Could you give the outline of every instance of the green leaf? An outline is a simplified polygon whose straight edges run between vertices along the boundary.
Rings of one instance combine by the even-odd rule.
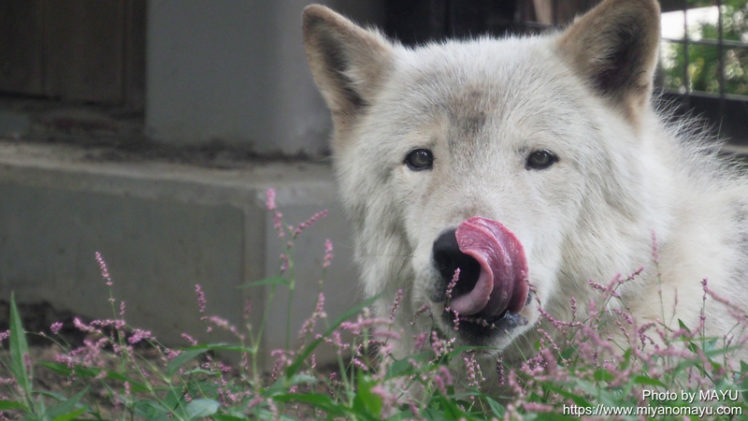
[[[690,330],[684,322],[680,319],[678,319],[679,329],[685,330],[687,335],[687,336],[691,336],[690,334]]]
[[[455,418],[449,418],[445,416],[444,412],[440,409],[429,406],[429,407],[423,409],[421,415],[426,419],[436,421],[445,421],[452,420]]]
[[[68,421],[76,419],[87,411],[87,408],[84,407],[77,410],[72,411],[68,413],[60,415],[52,419],[52,421]]]
[[[42,362],[38,364],[41,365],[40,366],[51,370],[61,375],[70,376],[74,374],[79,377],[96,377],[102,370],[98,368],[92,368],[81,366],[75,366],[71,368],[64,364],[49,362]]]
[[[194,350],[213,350],[217,351],[240,352],[248,352],[252,351],[251,348],[238,345],[231,344],[225,343],[214,343],[210,344],[202,344],[184,348],[185,351]]]
[[[429,408],[432,408],[437,401],[443,416],[445,415],[449,416],[445,419],[457,420],[465,418],[465,412],[455,404],[452,400],[448,399],[440,394],[433,396],[429,403]]]
[[[206,417],[210,416],[216,413],[220,406],[219,402],[211,399],[195,399],[186,406],[186,410],[188,418],[191,419]]]
[[[70,420],[87,411],[86,407],[75,410],[76,406],[80,400],[88,391],[88,386],[75,395],[69,398],[65,399],[63,395],[58,398],[62,402],[54,407],[48,410],[46,415],[56,421]],[[76,414],[71,418],[66,418],[71,414]]]
[[[632,378],[634,383],[643,385],[658,386],[664,388],[668,388],[664,383],[657,379],[655,379],[645,375],[637,375]]]
[[[393,362],[387,369],[386,379],[390,379],[415,373],[418,369],[411,364],[411,360],[422,363],[429,362],[433,356],[433,352],[429,351],[425,351]]]
[[[353,405],[353,409],[359,414],[366,414],[371,415],[373,419],[379,419],[381,413],[382,403],[381,397],[371,392],[372,387],[376,384],[369,376],[362,376],[364,375],[358,377],[358,385],[357,392],[354,398]]]
[[[594,373],[594,379],[599,382],[601,381],[608,382],[609,382],[615,379],[615,376],[608,371],[609,370],[604,369],[600,368],[602,369],[597,369]]]
[[[134,381],[130,378],[122,374],[112,371],[107,371],[106,379],[115,380],[123,383],[128,382],[133,393],[148,392],[151,390],[144,384]]]
[[[169,420],[169,410],[156,402],[148,400],[141,400],[134,403],[133,409],[135,414],[143,419],[151,421]]]
[[[217,421],[243,421],[247,419],[248,418],[242,418],[230,415],[222,414],[216,414],[212,416],[213,419]]]
[[[189,361],[204,353],[208,351],[207,349],[190,349],[181,352],[178,356],[168,363],[167,368],[167,376],[170,377],[174,375],[178,370],[182,366]]]
[[[242,285],[238,286],[238,288],[247,288],[260,286],[271,285],[279,285],[286,286],[290,285],[290,281],[280,276],[272,277],[256,281],[246,283]]]
[[[341,316],[324,332],[322,336],[316,339],[306,346],[303,351],[299,353],[291,365],[286,370],[286,378],[289,378],[296,374],[304,362],[319,344],[342,324],[346,320],[357,314],[365,307],[369,306],[379,298],[382,294],[378,294],[366,300],[347,311]]]
[[[495,400],[488,396],[484,396],[484,398],[490,407],[493,413],[497,418],[502,419],[504,416],[505,410],[506,410],[504,406]]]
[[[17,306],[15,300],[13,291],[11,292],[10,313],[10,344],[11,366],[11,371],[18,385],[23,390],[28,407],[31,407],[31,383],[24,359],[29,355],[29,351],[25,333]]]
[[[300,384],[314,384],[318,383],[318,379],[311,375],[302,373],[298,373],[293,376],[288,382],[288,386],[292,386]]]
[[[0,400],[0,411],[8,410],[23,409],[27,409],[27,406],[22,403],[14,401]]]
[[[305,403],[312,406],[327,412],[328,416],[340,416],[346,413],[346,408],[332,401],[331,397],[325,394],[313,393],[300,394],[292,393],[286,393],[274,396],[273,400],[284,403],[293,402]]]

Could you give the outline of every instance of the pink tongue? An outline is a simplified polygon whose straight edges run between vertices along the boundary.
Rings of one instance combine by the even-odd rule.
[[[512,232],[498,222],[481,217],[472,217],[458,226],[455,236],[461,252],[474,258],[480,265],[479,277],[472,291],[451,300],[450,307],[461,315],[477,315],[485,317],[498,316],[506,310],[512,313],[517,313],[522,309],[527,299],[529,288],[527,277],[527,265],[522,245]]]

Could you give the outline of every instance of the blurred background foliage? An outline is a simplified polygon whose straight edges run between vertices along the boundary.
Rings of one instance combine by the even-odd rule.
[[[722,11],[723,40],[747,44],[743,47],[723,46],[725,93],[730,94],[748,95],[748,15],[748,0],[722,0]],[[688,92],[698,91],[720,94],[720,62],[719,57],[720,51],[718,45],[709,45],[688,43]],[[684,70],[686,62],[684,43],[668,42],[662,54],[667,58],[663,61],[663,72],[665,88],[684,93],[686,86]],[[702,22],[693,27],[689,27],[688,37],[693,40],[719,40],[719,30],[717,22]],[[688,1],[689,7],[707,7],[715,5],[710,1]]]

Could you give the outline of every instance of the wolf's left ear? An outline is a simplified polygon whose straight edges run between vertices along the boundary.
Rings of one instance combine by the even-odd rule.
[[[341,15],[324,6],[318,5],[310,5],[305,8],[303,14],[303,30],[306,53],[313,76],[332,114],[336,130],[345,129],[370,101],[382,84],[392,60],[392,45],[379,33],[363,29]]]
[[[637,126],[641,114],[648,105],[652,90],[653,79],[657,61],[660,32],[660,9],[656,0],[605,0],[586,14],[576,20],[561,36],[558,41],[558,46],[564,56],[578,73],[601,95],[611,101],[614,106],[620,107],[630,121]]]

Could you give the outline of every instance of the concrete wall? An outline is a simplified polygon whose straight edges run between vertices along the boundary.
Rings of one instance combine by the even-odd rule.
[[[148,7],[146,125],[148,135],[159,141],[175,144],[194,144],[216,140],[252,149],[263,154],[305,154],[320,157],[327,149],[327,138],[330,126],[328,114],[309,73],[302,45],[301,14],[303,7],[311,1],[304,0],[265,1],[205,0],[151,0]],[[339,0],[326,3],[357,20],[371,23],[379,20],[379,1],[354,2]]]
[[[206,341],[229,340],[225,335],[208,334],[197,310],[194,284],[201,283],[208,299],[208,313],[224,317],[242,328],[245,299],[252,301],[251,319],[256,329],[263,313],[269,311],[264,351],[285,346],[287,297],[281,288],[275,300],[268,301],[268,287],[239,288],[242,284],[278,274],[280,251],[286,246],[274,234],[271,215],[265,210],[265,192],[268,187],[277,188],[277,202],[287,224],[297,224],[323,208],[331,214],[296,239],[296,289],[292,309],[291,338],[295,339],[303,320],[312,314],[323,273],[324,238],[333,239],[336,257],[326,276],[322,291],[327,294],[327,311],[333,319],[354,305],[359,297],[351,253],[351,236],[337,200],[336,189],[328,166],[298,163],[247,164],[233,169],[209,169],[177,164],[142,161],[92,162],[90,149],[45,145],[0,143],[0,263],[0,300],[7,300],[12,290],[20,303],[48,302],[57,312],[77,314],[85,318],[112,318],[108,291],[93,255],[100,250],[109,265],[115,298],[126,301],[127,320],[134,326],[152,330],[164,343],[174,346],[188,345],[179,337],[183,331]]]
[[[135,326],[150,329],[168,345],[183,345],[182,331],[206,340],[225,339],[208,337],[196,311],[194,284],[201,283],[208,297],[208,310],[241,325],[245,299],[251,299],[254,324],[268,310],[267,350],[286,345],[286,296],[280,291],[275,301],[267,301],[268,288],[237,289],[243,283],[278,274],[278,256],[284,245],[275,238],[271,217],[264,209],[264,192],[269,186],[278,189],[278,202],[289,223],[296,224],[322,208],[329,208],[330,216],[298,238],[296,291],[291,313],[292,338],[313,309],[319,289],[324,238],[334,240],[336,260],[326,275],[327,312],[332,319],[354,305],[359,298],[349,230],[337,199],[336,188],[329,166],[308,163],[229,163],[229,170],[148,160],[147,152],[130,154],[57,144],[12,142],[26,137],[63,139],[79,145],[105,144],[111,139],[121,145],[139,139],[140,122],[94,106],[48,103],[26,105],[7,99],[0,111],[0,305],[14,290],[20,304],[49,303],[54,310],[94,318],[112,318],[107,291],[94,258],[94,251],[102,251],[115,282],[114,295],[127,303],[127,320]],[[251,149],[266,156],[303,154],[318,159],[328,150],[329,115],[308,71],[301,35],[301,12],[308,0],[149,0],[147,6],[145,137],[170,145],[176,159],[200,148],[179,148],[219,141],[241,149]],[[379,1],[356,2],[337,0],[326,3],[365,24],[379,21]]]

